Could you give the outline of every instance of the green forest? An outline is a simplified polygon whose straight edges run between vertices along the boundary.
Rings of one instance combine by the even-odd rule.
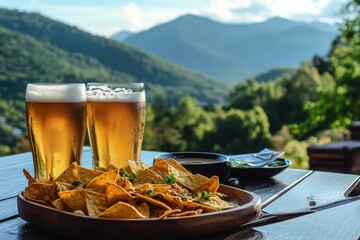
[[[259,151],[264,148],[283,149],[287,157],[293,161],[293,167],[308,168],[307,146],[314,144],[321,144],[343,139],[347,128],[352,121],[360,120],[360,3],[355,0],[347,4],[342,11],[343,21],[340,26],[341,34],[333,42],[327,56],[314,56],[310,61],[305,61],[296,69],[268,81],[260,81],[255,78],[231,86],[173,65],[124,45],[98,37],[94,37],[79,30],[35,15],[5,10],[0,10],[0,155],[13,154],[29,150],[26,133],[24,110],[24,98],[26,83],[33,82],[128,82],[145,81],[148,98],[146,122],[143,149],[166,151],[209,151],[227,154],[236,154]],[[96,55],[94,48],[106,49],[121,52],[117,58],[128,58],[126,67],[119,66],[102,56]],[[64,43],[53,41],[51,32],[55,27],[63,30]],[[93,44],[91,48],[81,50],[77,43],[81,40]],[[148,77],[152,80],[144,81]]]

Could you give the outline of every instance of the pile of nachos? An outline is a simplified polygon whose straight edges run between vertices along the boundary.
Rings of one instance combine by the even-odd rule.
[[[88,169],[80,166],[76,163],[72,163],[64,172],[54,179],[34,179],[24,168],[23,172],[29,183],[22,195],[28,200],[63,211],[72,213],[94,217],[122,219],[142,219],[149,218],[162,219],[194,215],[224,210],[236,207],[237,206],[224,200],[225,195],[217,191],[219,187],[219,180],[217,176],[209,178],[199,174],[193,174],[172,158],[165,160],[158,157],[151,168],[140,161],[129,160],[127,167],[119,169],[110,164],[107,168]]]

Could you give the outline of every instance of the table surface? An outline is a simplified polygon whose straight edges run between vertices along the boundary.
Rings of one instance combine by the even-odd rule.
[[[258,194],[262,201],[262,209],[268,213],[285,212],[309,208],[309,201],[313,200],[318,205],[360,194],[360,175],[345,174],[295,169],[288,169],[273,177],[262,180],[240,180],[235,186]],[[360,200],[352,202],[284,221],[251,228],[239,227],[227,231],[199,237],[198,239],[323,239],[360,239]],[[0,239],[69,239],[69,238],[41,229],[30,224],[18,217],[16,195],[27,186],[27,181],[22,172],[23,167],[32,173],[33,167],[31,152],[20,154],[0,157]],[[152,151],[142,151],[141,160],[151,166],[153,159],[160,153]],[[89,147],[84,147],[81,166],[91,167],[91,151]]]

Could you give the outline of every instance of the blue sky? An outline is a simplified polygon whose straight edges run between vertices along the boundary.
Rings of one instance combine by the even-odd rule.
[[[275,16],[279,16],[293,20],[310,21],[336,22],[340,20],[339,9],[349,0],[134,0],[132,1],[122,0],[11,0],[0,0],[0,7],[2,7],[30,12],[37,12],[57,20],[73,25],[97,35],[109,36],[114,33],[122,30],[141,31],[152,27],[155,25],[173,20],[179,16],[189,13],[207,17],[217,21],[231,23],[259,22]]]

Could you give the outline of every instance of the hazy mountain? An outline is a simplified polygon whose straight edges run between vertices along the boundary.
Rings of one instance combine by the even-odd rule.
[[[124,30],[126,31],[120,31],[116,33],[111,36],[110,35],[110,39],[116,40],[121,42],[128,38],[129,37],[134,34],[134,32],[128,31]]]
[[[164,99],[170,104],[176,104],[179,99],[186,95],[194,96],[200,102],[206,104],[221,103],[225,101],[228,91],[227,85],[213,79],[161,60],[151,55],[118,42],[101,37],[92,35],[79,29],[45,17],[39,14],[0,9],[0,26],[12,31],[1,31],[7,42],[1,42],[1,56],[4,61],[0,77],[1,84],[8,84],[9,78],[14,83],[24,83],[34,81],[91,81],[108,82],[118,78],[118,82],[134,81],[145,82],[147,90],[147,99],[152,102],[159,98]],[[5,98],[18,95],[17,90],[10,87],[9,92],[5,93],[0,98]],[[34,79],[32,73],[38,71],[44,75],[38,74],[39,79]],[[17,66],[24,61],[23,68]],[[44,53],[39,55],[39,49]],[[88,77],[81,77],[84,73]],[[6,61],[13,63],[11,66]],[[65,70],[62,66],[66,66]],[[34,45],[39,47],[32,47]]]
[[[301,61],[311,59],[314,54],[324,55],[329,49],[332,41],[338,33],[335,26],[319,22],[309,23],[298,22],[276,17],[260,23],[244,24],[227,24],[213,21],[207,18],[191,15],[185,15],[172,21],[132,35],[123,41],[128,44],[153,54],[161,58],[216,78],[231,81],[243,80],[274,68],[298,67]]]

